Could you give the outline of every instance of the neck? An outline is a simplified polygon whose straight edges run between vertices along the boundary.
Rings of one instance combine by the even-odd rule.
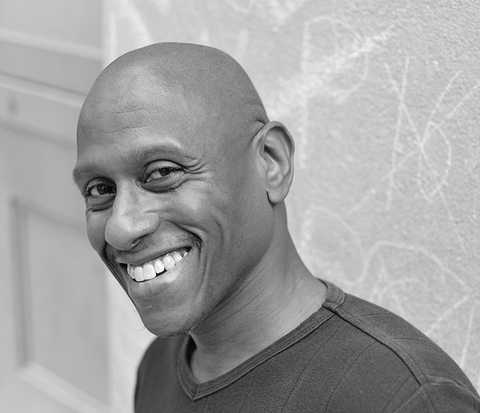
[[[323,283],[313,277],[301,260],[285,225],[284,233],[277,236],[264,258],[229,298],[189,333],[196,344],[191,360],[192,371],[199,382],[210,380],[225,373],[262,350],[292,330],[320,308],[325,298],[326,289]]]

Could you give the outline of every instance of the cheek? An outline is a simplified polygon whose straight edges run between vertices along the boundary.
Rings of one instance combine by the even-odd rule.
[[[105,229],[106,221],[107,217],[103,214],[98,212],[94,214],[87,212],[86,221],[86,225],[87,235],[91,245],[99,253],[102,251],[105,243]]]
[[[234,249],[232,245],[234,241],[232,236],[232,232],[235,226],[234,222],[234,213],[231,203],[231,194],[225,192],[217,182],[217,185],[211,185],[204,182],[198,182],[189,186],[179,193],[174,204],[172,212],[176,217],[175,221],[199,238],[207,254],[208,266],[212,266],[216,268],[220,261],[228,260],[229,251]]]
[[[204,233],[204,241],[208,241],[213,236],[223,236],[224,229],[228,226],[230,218],[231,209],[226,201],[226,196],[219,189],[219,187],[206,187],[204,186],[201,191],[196,190],[186,191],[177,199],[177,214],[181,209],[184,220]]]
[[[261,183],[255,174],[248,174],[234,193],[232,193],[233,201],[231,206],[233,211],[234,217],[232,221],[235,222],[235,231],[234,235],[238,246],[237,250],[242,252],[243,266],[249,266],[259,261],[270,245],[273,234],[273,213],[272,208],[268,200],[266,192]]]

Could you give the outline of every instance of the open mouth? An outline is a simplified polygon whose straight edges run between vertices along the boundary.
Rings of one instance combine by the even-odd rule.
[[[137,266],[129,264],[126,264],[127,272],[131,279],[137,282],[142,282],[147,281],[162,275],[176,267],[190,251],[192,247],[182,247],[161,256],[155,259],[144,263],[144,264]]]

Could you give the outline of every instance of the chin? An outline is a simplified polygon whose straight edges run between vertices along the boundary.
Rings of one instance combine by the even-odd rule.
[[[153,335],[164,338],[175,336],[188,333],[200,320],[193,319],[180,311],[174,312],[173,314],[157,313],[149,312],[148,310],[138,311],[138,307],[137,310],[146,329],[150,331]]]
[[[175,264],[169,267],[165,266],[164,271],[151,278],[141,281],[134,279],[128,272],[127,265],[117,263],[105,256],[104,261],[135,307],[145,327],[153,334],[160,337],[166,337],[187,332],[200,321],[200,317],[204,314],[208,305],[203,288],[203,282],[205,278],[205,272],[201,257],[200,248],[194,243]]]

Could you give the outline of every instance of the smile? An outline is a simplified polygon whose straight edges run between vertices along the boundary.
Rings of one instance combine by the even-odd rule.
[[[127,272],[132,279],[139,282],[150,280],[171,270],[187,255],[190,249],[188,248],[180,248],[177,250],[171,251],[153,260],[147,262],[139,266],[128,264],[127,267]]]

